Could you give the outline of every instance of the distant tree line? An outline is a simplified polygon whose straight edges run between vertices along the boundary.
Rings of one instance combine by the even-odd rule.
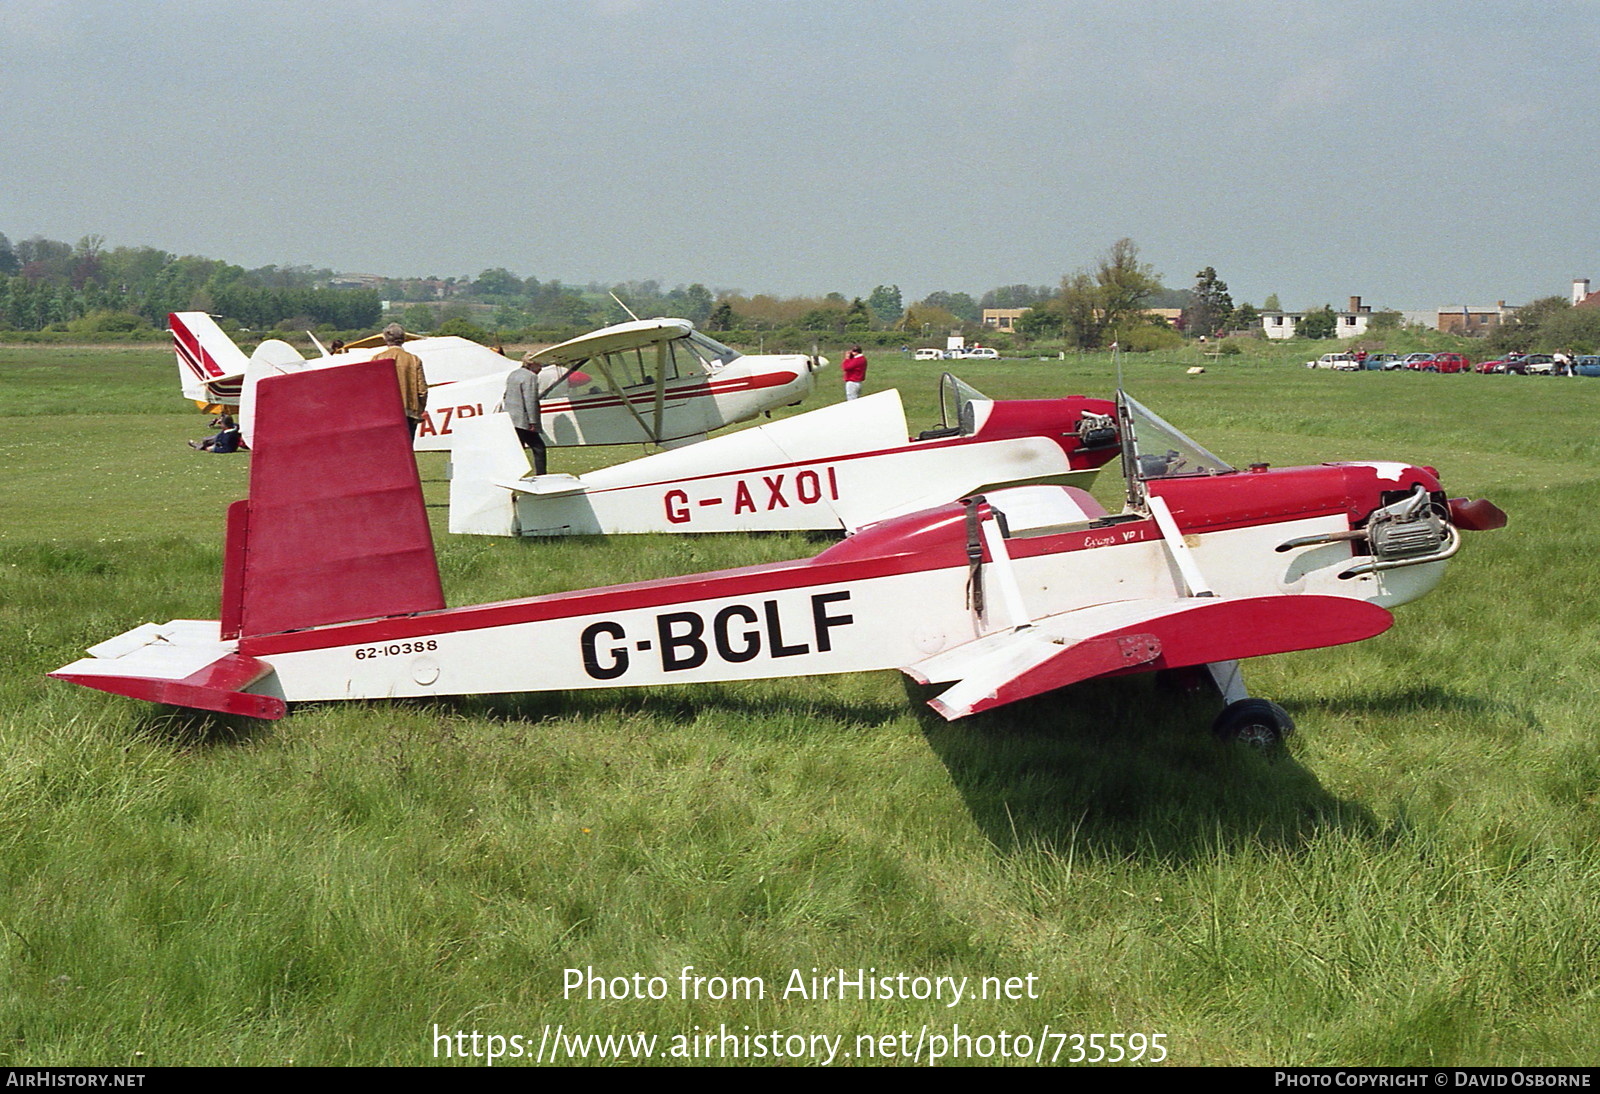
[[[238,327],[256,331],[318,328],[342,331],[372,330],[384,321],[383,305],[409,329],[421,333],[455,332],[486,341],[539,338],[639,317],[685,317],[704,329],[782,344],[852,339],[881,345],[941,340],[954,331],[989,342],[1050,342],[1090,351],[1114,344],[1137,351],[1175,344],[1184,333],[1194,336],[1252,325],[1258,313],[1248,305],[1236,308],[1213,267],[1201,270],[1192,289],[1168,289],[1131,239],[1118,240],[1091,266],[1064,276],[1058,285],[1006,284],[975,297],[965,292],[940,290],[908,303],[897,284],[879,284],[861,294],[788,297],[711,288],[699,282],[669,288],[656,280],[569,285],[493,267],[473,276],[402,278],[340,276],[331,270],[300,266],[243,267],[200,256],[177,256],[149,246],[106,248],[103,236],[85,236],[74,245],[37,236],[15,243],[0,233],[0,329],[94,333],[161,328],[169,311],[202,310]],[[1008,335],[981,325],[984,309],[1029,309]],[[1150,312],[1155,307],[1183,308],[1183,318],[1172,325]]]
[[[1536,352],[1589,354],[1600,352],[1600,310],[1592,307],[1574,307],[1570,300],[1562,296],[1550,296],[1533,301],[1521,307],[1485,339],[1486,351],[1498,354]]]
[[[253,270],[198,256],[179,257],[152,247],[105,248],[103,237],[86,236],[73,245],[36,236],[14,244],[0,233],[0,329],[35,331],[49,328],[112,331],[164,326],[169,311],[205,310],[257,329],[304,325],[354,329],[375,326],[381,315],[380,299],[376,291],[327,287],[333,271],[271,266]]]

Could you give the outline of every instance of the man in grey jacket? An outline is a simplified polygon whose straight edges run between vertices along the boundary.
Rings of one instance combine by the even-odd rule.
[[[522,360],[522,367],[514,370],[508,376],[503,400],[504,408],[511,420],[520,441],[531,452],[536,476],[545,474],[547,465],[546,445],[541,433],[540,385],[539,376],[542,366],[533,353],[526,353]]]

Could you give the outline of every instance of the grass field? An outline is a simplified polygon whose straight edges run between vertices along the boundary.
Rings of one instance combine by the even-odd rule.
[[[946,726],[895,673],[684,688],[300,708],[277,724],[230,724],[45,680],[86,646],[148,620],[215,617],[223,507],[243,495],[248,457],[199,457],[183,445],[206,421],[178,399],[165,350],[0,347],[0,1065],[422,1064],[445,1054],[434,1032],[517,1036],[529,1057],[549,1033],[654,1035],[654,1060],[704,1047],[674,1037],[727,1031],[802,1058],[855,1064],[868,1049],[927,1053],[958,1031],[994,1064],[1024,1036],[1046,1061],[1095,1051],[1059,1034],[1155,1034],[1172,1064],[1593,1064],[1600,1041],[1600,786],[1593,547],[1600,531],[1600,381],[1306,371],[1265,355],[1222,362],[1191,378],[1178,357],[1127,362],[1126,384],[1141,400],[1233,462],[1387,458],[1437,466],[1450,493],[1489,496],[1512,516],[1506,531],[1471,536],[1441,588],[1375,641],[1250,662],[1251,689],[1289,709],[1301,730],[1282,759],[1215,745],[1204,730],[1219,704],[1159,694],[1143,677],[1086,685]],[[514,542],[440,537],[441,569],[453,604],[812,554],[826,541],[803,535]],[[993,397],[1112,393],[1110,358],[961,364],[962,376]],[[793,973],[970,978],[962,1002],[783,996]],[[932,424],[937,368],[875,355],[867,389],[900,386],[916,428]],[[661,1000],[566,998],[564,969],[661,979]],[[760,978],[762,999],[683,999],[682,967],[700,976]],[[627,453],[553,451],[553,470],[582,470]],[[984,977],[1017,978],[1017,999],[974,999]],[[835,373],[813,406],[839,398]]]

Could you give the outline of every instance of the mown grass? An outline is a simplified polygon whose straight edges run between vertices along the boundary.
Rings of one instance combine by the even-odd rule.
[[[1185,358],[1124,364],[1134,394],[1229,459],[1399,458],[1438,466],[1452,492],[1489,495],[1512,515],[1507,531],[1471,537],[1439,593],[1400,611],[1396,628],[1369,643],[1252,662],[1252,688],[1289,708],[1302,730],[1282,759],[1220,748],[1203,732],[1216,703],[1158,691],[1144,678],[1090,684],[946,726],[896,674],[416,703],[305,706],[269,725],[200,716],[72,688],[42,677],[90,644],[144,621],[214,616],[222,506],[242,493],[247,458],[196,457],[180,443],[204,422],[175,398],[167,354],[118,350],[115,363],[61,360],[65,350],[0,349],[0,611],[0,1056],[5,1064],[432,1063],[432,1026],[532,1037],[548,1023],[576,1032],[739,1030],[854,1036],[903,1030],[1165,1032],[1172,1062],[1188,1064],[1588,1064],[1596,1056],[1600,943],[1600,761],[1593,676],[1599,384],[1584,380],[1310,372],[1264,356],[1184,376]],[[446,595],[459,603],[811,554],[825,538],[781,535],[516,542],[440,537]],[[678,999],[683,966],[783,986],[793,969],[1037,978],[1039,999],[933,1002]],[[966,379],[999,398],[1111,392],[1110,358],[965,366]],[[591,967],[607,975],[663,975],[675,990],[661,1002],[563,999],[563,969]],[[932,422],[937,370],[877,354],[868,387],[900,385],[916,429]],[[619,453],[556,452],[557,469],[592,467]]]

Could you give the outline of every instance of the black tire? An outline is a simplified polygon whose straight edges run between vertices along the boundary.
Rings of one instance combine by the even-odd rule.
[[[1264,751],[1281,750],[1287,738],[1295,732],[1295,725],[1289,714],[1275,703],[1259,698],[1247,698],[1228,705],[1213,722],[1212,731],[1223,742],[1245,744]]]

